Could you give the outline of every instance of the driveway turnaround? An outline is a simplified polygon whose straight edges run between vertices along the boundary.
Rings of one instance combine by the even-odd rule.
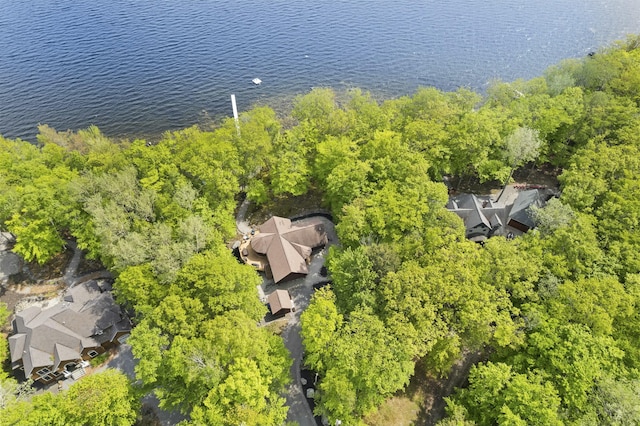
[[[288,314],[288,322],[283,330],[282,335],[285,345],[291,354],[293,361],[291,369],[291,376],[293,381],[287,390],[286,398],[289,409],[287,421],[297,422],[300,426],[318,426],[305,397],[300,379],[300,370],[303,363],[304,353],[300,333],[300,316],[309,304],[314,291],[314,284],[326,282],[327,278],[322,276],[320,272],[324,264],[329,246],[337,243],[334,224],[329,220],[320,216],[325,226],[329,242],[328,246],[313,255],[309,267],[309,273],[304,277],[282,283],[274,284],[273,280],[265,280],[261,286],[261,292],[266,295],[278,289],[287,289],[294,302],[295,312]],[[304,226],[304,220],[295,222]],[[317,221],[319,217],[314,217]]]

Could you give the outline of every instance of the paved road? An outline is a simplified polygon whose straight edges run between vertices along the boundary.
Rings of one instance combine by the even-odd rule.
[[[293,381],[287,390],[286,398],[289,409],[287,421],[297,422],[300,426],[317,426],[311,410],[305,398],[300,380],[300,368],[303,361],[304,353],[300,335],[300,316],[309,303],[314,291],[313,285],[327,279],[319,274],[324,263],[328,248],[325,248],[313,256],[309,269],[309,274],[305,277],[276,285],[271,281],[265,280],[261,287],[264,294],[269,294],[277,288],[288,290],[293,299],[296,312],[289,317],[289,321],[282,333],[283,340],[293,359],[293,364],[291,368],[291,376]],[[313,220],[321,220],[325,225],[330,245],[335,244],[337,240],[333,223],[324,217],[314,217]],[[296,221],[297,224],[304,224],[306,220]]]
[[[313,291],[313,283],[323,280],[318,273],[323,264],[325,252],[321,252],[314,257],[310,266],[310,274],[306,277],[290,282],[286,285],[278,287],[288,289],[294,301],[296,312],[290,317],[289,321],[282,334],[285,345],[291,354],[293,361],[290,374],[293,380],[287,390],[286,398],[289,409],[287,420],[296,422],[301,426],[316,426],[313,414],[305,398],[300,380],[300,369],[304,354],[300,333],[300,315],[308,305]]]
[[[78,267],[80,263],[82,255],[82,251],[77,247],[76,241],[67,241],[67,246],[73,250],[73,256],[66,268],[63,276],[63,280],[67,286],[72,286],[73,283],[76,277]]]
[[[110,360],[107,364],[95,372],[110,368],[118,369],[127,375],[132,381],[136,381],[134,369],[137,361],[133,356],[130,345],[124,344],[118,348],[118,354]],[[187,418],[177,411],[168,412],[159,408],[159,400],[152,394],[148,394],[142,399],[142,403],[152,407],[159,420],[161,425],[166,426],[172,426],[177,424],[181,421]]]

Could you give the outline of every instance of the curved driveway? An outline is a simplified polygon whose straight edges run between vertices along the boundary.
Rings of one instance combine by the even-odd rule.
[[[320,216],[295,221],[296,224],[303,224],[310,220],[316,221],[320,220],[324,223],[329,242],[328,246],[313,255],[309,268],[309,274],[305,277],[275,285],[272,280],[265,280],[261,286],[264,294],[269,294],[276,289],[287,289],[292,297],[296,311],[288,317],[288,322],[282,333],[283,340],[293,359],[291,374],[293,381],[287,389],[286,398],[289,409],[287,421],[297,422],[300,426],[317,426],[311,410],[303,393],[303,389],[300,379],[300,369],[302,365],[304,353],[300,333],[300,315],[308,305],[314,291],[313,285],[327,280],[327,278],[321,276],[320,271],[324,263],[329,246],[337,243],[337,239],[334,224],[329,220]]]

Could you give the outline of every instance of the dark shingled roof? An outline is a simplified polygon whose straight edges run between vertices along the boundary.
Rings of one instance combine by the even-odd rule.
[[[514,220],[530,228],[535,228],[535,223],[530,214],[530,207],[534,205],[539,207],[541,204],[541,200],[537,189],[528,190],[520,192],[514,203],[509,215],[509,220]]]
[[[28,378],[35,368],[54,365],[56,369],[61,362],[80,358],[83,349],[100,346],[100,342],[97,339],[103,331],[118,324],[118,328],[123,328],[121,324],[124,317],[119,307],[108,292],[102,292],[96,281],[90,281],[67,290],[62,302],[44,310],[34,306],[17,313],[13,323],[15,334],[9,338],[11,358],[12,364],[22,360],[25,370],[25,374]]]
[[[448,205],[448,208],[457,210],[457,211],[462,218],[467,229],[473,228],[482,224],[491,229],[491,224],[490,222],[482,211],[482,205],[476,196],[472,194],[462,194],[454,200],[451,200]]]

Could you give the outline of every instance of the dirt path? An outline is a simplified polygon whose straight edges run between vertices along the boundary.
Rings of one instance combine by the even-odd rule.
[[[77,246],[76,242],[72,241],[67,241],[67,246],[73,250],[73,256],[66,268],[64,274],[62,278],[67,286],[72,286],[72,284],[82,257],[82,252]]]
[[[418,418],[423,420],[416,423],[425,426],[435,426],[445,415],[446,402],[444,398],[450,396],[456,388],[464,386],[467,380],[471,367],[482,360],[484,356],[480,351],[466,353],[464,358],[454,365],[447,378],[443,379],[439,379],[434,377],[428,377],[420,385],[423,389],[427,390],[428,394]],[[416,371],[416,375],[425,375],[425,372]]]
[[[236,217],[236,221],[237,229],[239,233],[244,235],[246,234],[250,234],[251,230],[251,227],[246,219],[247,212],[250,205],[250,201],[245,197],[240,206],[237,213]]]

